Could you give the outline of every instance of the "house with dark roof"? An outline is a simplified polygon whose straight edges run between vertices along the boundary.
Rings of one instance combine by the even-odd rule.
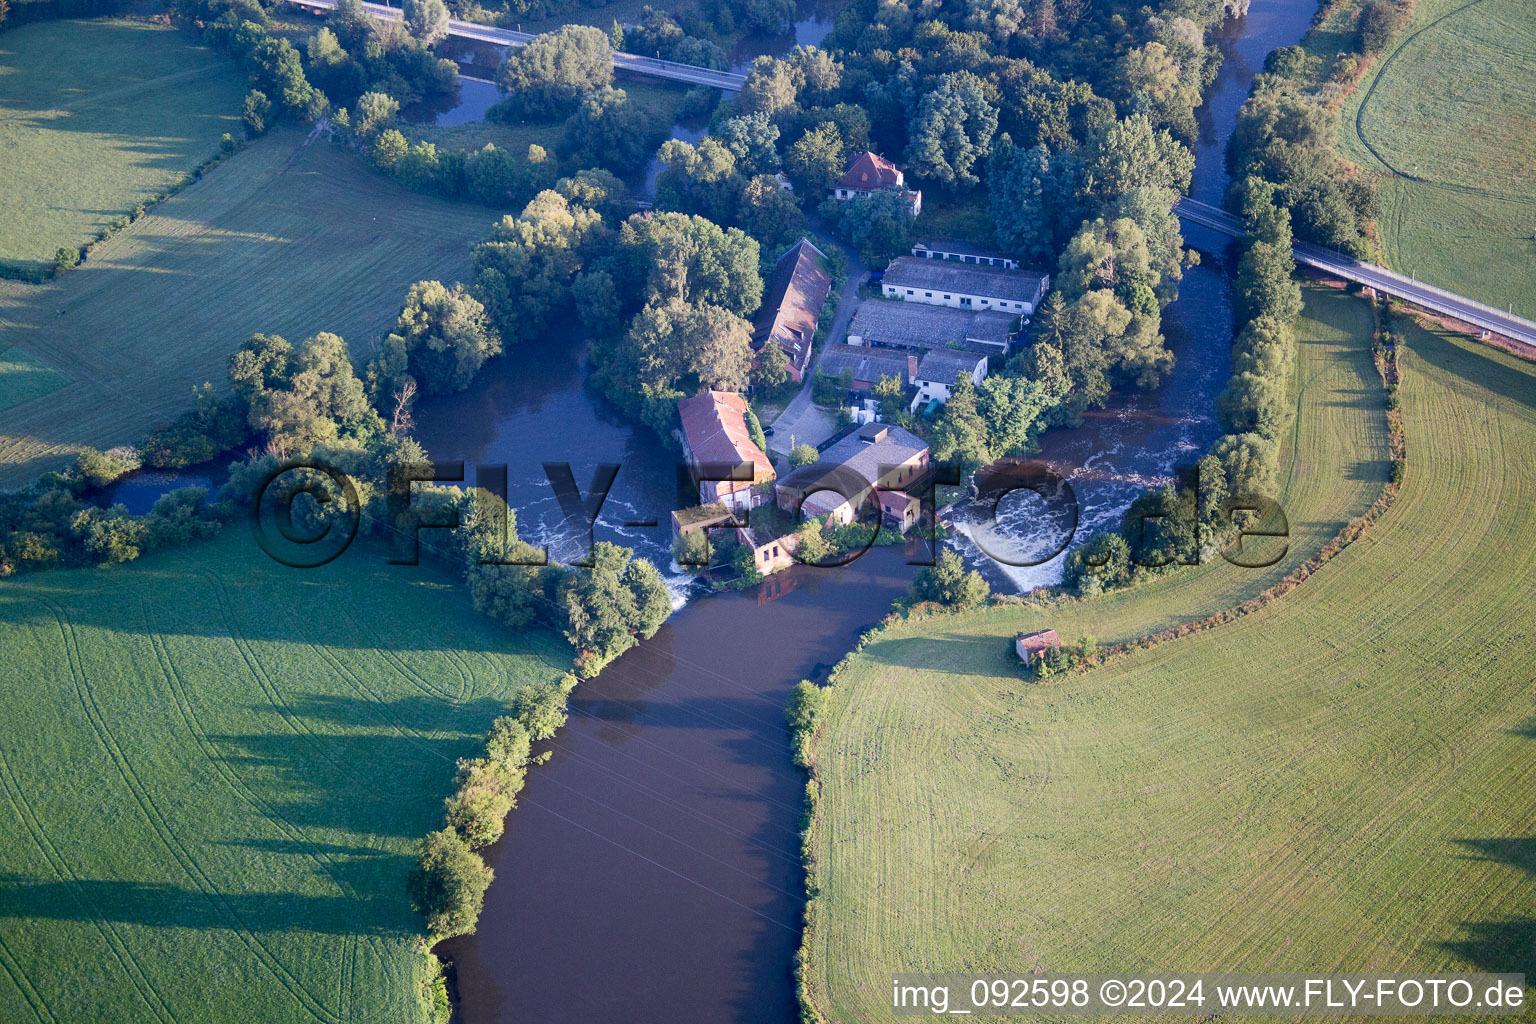
[[[911,252],[914,257],[919,258],[952,260],[958,262],[1000,267],[1015,270],[1019,269],[1019,261],[1001,250],[976,245],[966,241],[950,238],[934,237],[914,243]]]
[[[784,512],[807,519],[826,516],[829,524],[848,525],[863,511],[878,512],[880,492],[906,490],[921,481],[929,471],[929,449],[924,441],[902,428],[873,422],[854,431],[826,448],[816,463],[798,469],[779,480],[775,488],[778,507]]]
[[[767,502],[766,485],[775,479],[776,474],[768,457],[751,438],[746,423],[747,404],[741,395],[728,392],[708,391],[678,402],[683,452],[699,487],[702,504],[718,503],[733,509],[751,508]],[[744,464],[750,467],[750,479],[715,480],[709,477],[729,475],[733,468]]]
[[[805,237],[779,258],[765,289],[764,299],[756,318],[752,338],[752,347],[758,354],[770,342],[778,344],[788,357],[789,375],[794,382],[800,383],[809,364],[819,317],[830,291],[831,279],[818,261],[825,255]]]
[[[847,343],[856,346],[890,347],[924,351],[938,348],[961,347],[990,354],[1006,354],[1019,328],[1020,318],[1018,314],[989,309],[973,310],[908,302],[876,300],[864,301],[856,310],[847,331]]]
[[[882,290],[884,297],[931,305],[938,305],[970,310],[990,309],[1026,316],[1032,315],[1050,285],[1049,275],[1041,273],[907,256],[893,259],[884,272]]]
[[[847,370],[850,390],[869,391],[884,377],[894,377],[905,387],[910,384],[918,366],[919,358],[917,353],[893,349],[884,349],[842,344],[828,347],[823,353],[816,372],[838,380]]]
[[[934,400],[946,405],[952,394],[955,386],[963,377],[969,379],[973,385],[978,385],[987,377],[988,361],[986,354],[947,348],[934,349],[924,353],[913,376],[913,384],[918,388],[911,405],[912,409]]]
[[[878,191],[896,191],[906,199],[912,216],[916,217],[921,211],[921,191],[906,189],[903,172],[893,163],[882,156],[869,151],[860,151],[851,155],[844,174],[830,191],[834,198],[845,201],[864,196],[868,196]]]

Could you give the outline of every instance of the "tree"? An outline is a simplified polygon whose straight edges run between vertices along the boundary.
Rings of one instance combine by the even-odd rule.
[[[518,217],[505,217],[495,226],[491,239],[474,247],[470,261],[475,275],[473,294],[481,303],[506,344],[534,339],[543,333],[554,311],[569,302],[572,277],[583,267],[588,251],[604,233],[601,215],[580,205],[572,205],[555,191],[542,191],[526,205]]]
[[[656,158],[666,166],[658,176],[656,205],[660,208],[704,215],[716,220],[730,219],[736,208],[741,185],[733,152],[717,140],[706,136],[697,146],[682,140],[670,139],[659,148]]]
[[[619,219],[633,209],[628,188],[623,181],[607,170],[600,168],[586,168],[569,177],[559,179],[554,186],[554,190],[565,197],[568,201]]]
[[[810,761],[809,744],[819,726],[826,704],[826,694],[822,688],[807,680],[801,680],[793,689],[785,711],[786,722],[790,730],[796,764],[809,767]]]
[[[866,196],[857,196],[850,200],[837,202],[838,225],[843,236],[858,252],[861,260],[869,267],[883,267],[890,259],[910,252],[915,234],[915,224],[908,201],[898,192],[891,190],[878,190]]]
[[[571,289],[576,308],[583,325],[596,334],[611,334],[618,328],[622,311],[613,276],[605,270],[597,269],[578,274],[573,280]]]
[[[785,61],[794,68],[800,84],[799,97],[810,105],[822,105],[834,99],[842,82],[844,66],[833,59],[827,51],[817,47],[797,46]]]
[[[758,111],[729,118],[714,136],[736,156],[738,169],[744,174],[771,174],[779,169],[779,158],[776,146],[781,132],[765,112]]]
[[[1180,68],[1162,42],[1152,41],[1142,47],[1128,51],[1117,63],[1116,72],[1117,84],[1122,95],[1128,98],[1140,95],[1160,105],[1173,97],[1180,85]]]
[[[649,140],[652,134],[650,121],[628,98],[623,89],[603,88],[589,93],[566,122],[560,145],[562,155],[570,157],[581,165],[606,168],[620,175],[632,174],[644,164]]]
[[[647,561],[634,559],[631,551],[604,541],[593,544],[588,568],[567,573],[561,581],[557,601],[562,613],[565,636],[578,653],[578,667],[588,674],[634,645],[636,633],[646,638],[654,634],[670,612],[670,599],[659,573]]]
[[[627,361],[640,383],[671,388],[684,387],[690,377],[703,387],[729,391],[745,391],[751,369],[751,330],[746,321],[724,309],[705,303],[695,305],[674,299],[662,305],[645,307],[633,320],[624,339]]]
[[[1107,532],[1095,535],[1088,542],[1070,551],[1064,565],[1064,582],[1084,596],[1123,586],[1130,582],[1133,572],[1129,546],[1120,532]]]
[[[271,104],[266,94],[260,90],[252,89],[247,95],[244,101],[242,117],[249,133],[253,136],[258,136],[264,133],[266,129],[266,120],[271,114]]]
[[[791,192],[782,187],[777,179],[768,175],[758,175],[746,181],[736,205],[736,215],[740,225],[766,249],[775,249],[804,232],[805,219]]]
[[[776,35],[794,18],[795,8],[793,0],[729,0],[750,32],[767,35]]]
[[[980,414],[976,390],[970,378],[963,376],[955,383],[950,397],[944,407],[944,415],[933,433],[932,444],[933,459],[942,462],[958,462],[971,470],[992,460],[991,439],[987,424]]]
[[[789,462],[792,468],[798,468],[814,464],[821,458],[817,448],[808,444],[799,444],[792,447],[789,454]]]
[[[269,336],[258,333],[250,337],[228,359],[228,375],[234,390],[248,404],[261,394],[269,390],[286,387],[290,379],[294,352],[291,344],[278,335]]]
[[[382,428],[382,424],[369,407],[362,383],[354,374],[344,341],[334,334],[320,333],[302,342],[286,369],[286,378],[268,380],[250,396],[249,426],[266,437],[278,451],[304,452],[318,443],[333,441],[345,436],[363,437]]]
[[[997,141],[989,158],[987,180],[990,210],[998,241],[1007,250],[1018,253],[1025,261],[1037,263],[1054,259],[1082,217],[1076,198],[1077,163],[1072,154],[1066,151],[1054,155],[1042,144],[1026,150],[1015,147],[1011,138],[1005,134]]]
[[[986,427],[989,451],[995,457],[1019,453],[1031,444],[1042,423],[1042,416],[1056,404],[1057,397],[1051,394],[1045,382],[1001,375],[991,375],[977,387],[977,404],[979,413]]]
[[[772,392],[783,386],[789,379],[789,357],[781,345],[774,341],[769,341],[760,351],[754,372],[753,383],[762,390]]]
[[[429,834],[423,842],[418,861],[410,873],[408,885],[414,908],[425,917],[429,934],[438,939],[465,934],[472,934],[483,906],[484,894],[494,877],[493,872],[452,827],[447,827]]]
[[[1138,114],[1123,120],[1110,122],[1095,131],[1086,144],[1083,160],[1083,193],[1096,202],[1104,205],[1133,189],[1147,187],[1168,190],[1181,194],[1187,192],[1194,167],[1193,154],[1166,130],[1156,129],[1146,115]]]
[[[915,175],[936,180],[948,187],[978,183],[979,179],[974,172],[977,163],[989,154],[998,121],[997,109],[987,100],[983,84],[973,73],[961,71],[941,76],[937,87],[923,96],[909,128],[907,159],[910,171]]]
[[[338,0],[327,19],[327,25],[337,36],[343,46],[350,50],[361,51],[372,35],[378,23],[367,13],[360,0]]]
[[[381,378],[379,396],[384,399],[410,374],[431,394],[442,394],[468,387],[485,360],[502,352],[501,340],[488,321],[483,305],[457,284],[450,288],[437,281],[420,281],[410,287],[394,332],[387,336],[373,367]]]
[[[403,135],[397,129],[389,128],[378,134],[370,151],[370,158],[378,167],[388,170],[396,169],[409,155],[410,147]]]
[[[398,116],[399,104],[394,98],[382,92],[370,91],[361,95],[356,102],[353,118],[355,136],[365,143],[372,140],[378,133],[393,126]]]
[[[795,107],[801,82],[795,67],[789,63],[764,55],[755,59],[737,99],[738,108],[746,114],[759,113],[770,119]]]
[[[263,37],[252,49],[249,56],[254,69],[252,77],[257,88],[276,99],[285,111],[295,116],[303,116],[317,95],[305,77],[300,54],[286,38]]]
[[[1401,16],[1398,6],[1391,0],[1368,0],[1360,10],[1359,19],[1360,49],[1363,54],[1372,56],[1383,52],[1401,26]]]
[[[1152,268],[1145,235],[1135,222],[1125,217],[1108,223],[1101,217],[1087,224],[1070,240],[1059,259],[1056,283],[1067,300],[1071,301],[1094,289],[1103,289],[1127,296],[1138,284],[1154,288],[1161,282]]]
[[[828,121],[806,131],[790,148],[784,159],[784,167],[800,195],[808,199],[824,195],[843,174],[847,163],[844,145],[840,131],[835,123]]]
[[[1212,449],[1211,454],[1219,460],[1225,472],[1229,495],[1241,498],[1275,496],[1278,451],[1275,442],[1256,434],[1224,435]]]
[[[554,32],[539,35],[520,49],[512,51],[498,71],[497,82],[510,93],[518,109],[529,116],[550,116],[571,110],[586,93],[611,86],[613,78],[612,48],[605,33],[589,26],[567,25]]]
[[[449,29],[449,13],[442,0],[403,0],[402,8],[405,27],[410,34],[427,46],[433,46],[447,37]]]
[[[763,287],[759,269],[761,251],[758,242],[737,228],[723,228],[704,217],[673,212],[659,212],[649,216],[631,216],[620,229],[619,248],[625,280],[621,281],[620,294],[640,294],[646,304],[657,305],[672,299],[717,305],[744,317],[753,315],[761,303]]]
[[[980,573],[974,570],[967,572],[959,555],[952,550],[946,548],[940,554],[935,564],[920,571],[914,579],[909,592],[916,601],[932,601],[957,609],[977,607],[985,603],[990,595],[990,588]]]

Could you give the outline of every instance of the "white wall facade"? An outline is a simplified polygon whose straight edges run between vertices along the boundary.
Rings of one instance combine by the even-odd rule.
[[[885,297],[936,305],[975,310],[998,310],[1025,316],[1033,315],[1035,303],[967,293],[949,293],[924,289],[901,288],[882,282],[882,289]]]

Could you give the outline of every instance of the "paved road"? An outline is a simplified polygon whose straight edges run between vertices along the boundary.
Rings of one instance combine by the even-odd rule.
[[[746,79],[741,75],[616,51],[613,56],[614,69],[690,84],[709,86],[732,92],[741,90]],[[449,23],[449,35],[509,46],[523,46],[534,38],[534,34],[508,30],[452,19]],[[374,3],[363,3],[363,7],[373,16],[385,21],[396,21],[403,17],[400,10]],[[297,6],[317,10],[330,10],[336,6],[336,0],[288,0]]]
[[[774,435],[768,439],[770,451],[787,455],[792,437],[795,443],[817,445],[836,431],[835,414],[813,404],[811,399],[813,384],[820,360],[830,346],[840,344],[844,339],[855,308],[860,304],[858,289],[870,272],[851,248],[833,240],[848,258],[847,279],[839,296],[835,314],[822,347],[807,369],[801,389],[772,424]],[[825,232],[818,232],[815,241],[825,246],[829,240]]]
[[[1340,255],[1306,242],[1297,242],[1293,247],[1293,256],[1298,263],[1362,284],[1433,311],[1523,343],[1536,345],[1536,323],[1526,319],[1377,266]],[[1225,211],[1186,197],[1179,200],[1175,211],[1183,220],[1233,237],[1242,237],[1245,232],[1240,219]]]

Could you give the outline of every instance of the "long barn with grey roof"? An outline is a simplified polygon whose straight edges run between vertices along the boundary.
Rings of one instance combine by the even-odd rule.
[[[977,310],[994,309],[1028,316],[1034,312],[1049,286],[1049,276],[1031,271],[1016,270],[937,259],[927,259],[904,256],[893,259],[884,272],[881,290],[886,297],[924,304]]]
[[[894,347],[927,351],[934,348],[963,347],[980,351],[1006,353],[1018,326],[1019,314],[993,310],[974,311],[910,302],[869,300],[859,306],[848,328],[847,341],[854,345]]]

